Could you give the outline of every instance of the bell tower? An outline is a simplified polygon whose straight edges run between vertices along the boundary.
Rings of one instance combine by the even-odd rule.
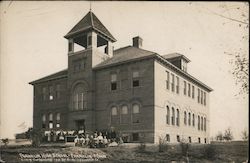
[[[76,122],[84,122],[84,128],[87,130],[95,130],[95,118],[94,114],[95,108],[95,101],[94,97],[95,91],[95,77],[93,69],[96,65],[113,56],[113,50],[112,43],[117,41],[107,29],[95,15],[91,10],[64,36],[68,41],[68,78],[69,100],[69,112],[68,127],[77,129]]]

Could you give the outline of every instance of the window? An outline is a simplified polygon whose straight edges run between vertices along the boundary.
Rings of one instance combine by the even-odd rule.
[[[73,106],[74,110],[78,110],[78,93],[76,93],[75,95],[74,93],[73,102]]]
[[[204,104],[206,107],[206,92],[204,92]]]
[[[137,71],[133,71],[133,84],[132,82],[133,87],[139,87],[139,72]]]
[[[172,115],[171,119],[172,125],[175,125],[175,110],[172,106]]]
[[[191,123],[191,113],[189,111],[188,116],[188,124],[190,127]]]
[[[202,105],[203,103],[203,92],[204,91],[200,90],[201,98],[200,102],[201,102]]]
[[[73,94],[73,110],[82,110],[87,108],[87,94],[83,84],[78,84],[75,88]]]
[[[60,123],[61,115],[62,114],[58,113],[56,115],[56,127],[59,128],[60,127]]]
[[[133,133],[132,135],[133,141],[139,141],[139,133]]]
[[[195,92],[194,90],[194,86],[192,84],[192,97],[194,100],[195,93],[194,95]]]
[[[192,143],[191,137],[187,138],[189,139],[189,143]]]
[[[53,86],[49,86],[49,100],[53,100],[53,90],[54,92]]]
[[[78,62],[74,62],[74,72],[76,72],[80,71],[81,67],[79,60]]]
[[[51,113],[49,113],[49,129],[52,129],[53,127],[53,114]]]
[[[200,116],[198,116],[198,130],[200,130]]]
[[[71,52],[73,51],[73,42],[69,42],[68,47],[68,51]]]
[[[121,123],[128,123],[129,121],[129,120],[128,117],[129,119],[128,112],[128,107],[125,105],[124,104],[121,108]]]
[[[76,59],[78,60],[73,60],[73,62],[74,68],[73,66],[74,70],[72,71],[77,72],[81,70],[85,69],[85,59]]]
[[[122,108],[121,111],[122,109],[121,114],[128,114],[128,107],[124,105],[123,107],[122,105]]]
[[[176,76],[176,93],[179,94],[179,77]]]
[[[201,129],[203,132],[203,117],[201,117]]]
[[[140,108],[138,104],[133,104],[132,107],[132,117],[133,123],[139,123],[139,118]]]
[[[120,123],[120,117],[118,115],[118,108],[116,106],[112,106],[114,107],[111,107],[111,122],[112,124],[116,124]]]
[[[168,106],[167,105],[167,109],[166,122],[168,124],[170,124],[170,110]]]
[[[117,74],[111,74],[111,90],[116,90],[117,88]]]
[[[201,140],[199,136],[198,139],[198,143],[201,143]]]
[[[193,113],[192,117],[193,115],[192,120],[192,125],[195,126],[195,115]]]
[[[58,84],[56,86],[56,98],[59,99],[61,95],[60,96],[61,86],[62,85]]]
[[[43,114],[42,117],[42,128],[46,128],[46,114]]]
[[[190,98],[191,94],[191,86],[189,82],[188,84],[188,95]]]
[[[92,45],[92,36],[88,36],[88,45]]]
[[[81,92],[79,93],[78,94],[78,107],[81,111],[82,110],[87,108],[87,103],[86,100],[87,102],[86,97],[86,93],[84,92],[85,93]]]
[[[177,142],[180,142],[180,137],[181,136],[177,135]]]
[[[170,142],[170,135],[168,134],[166,134],[166,141],[169,142]]]
[[[47,88],[45,87],[42,88],[43,100],[45,101],[47,97]]]
[[[183,92],[185,96],[186,94],[186,81],[184,81],[184,92]]]
[[[204,140],[205,145],[207,142],[205,137]]]
[[[186,126],[187,122],[187,115],[185,110],[184,112],[184,123]]]
[[[204,118],[204,131],[206,131],[206,118]]]
[[[46,115],[44,113],[42,117],[42,122],[45,123],[46,123]]]
[[[179,109],[177,109],[177,114],[176,121],[176,125],[179,126],[179,118],[180,120],[179,115]]]
[[[133,112],[134,114],[139,113],[139,105],[138,104],[134,104],[133,107]]]
[[[117,107],[112,107],[111,111],[112,110],[111,112],[112,116],[116,116],[118,114]]]
[[[170,78],[169,73],[170,72],[166,71],[167,75],[166,84],[166,89],[170,90],[169,89],[169,76]]]
[[[197,91],[198,89],[198,95],[197,98],[199,104],[200,102],[200,89],[198,87]]]
[[[56,120],[59,121],[60,121],[61,117],[60,113],[57,113],[56,116]]]
[[[51,112],[49,115],[49,121],[53,121],[53,114]]]
[[[49,129],[52,129],[53,127],[53,122],[49,122]]]
[[[175,81],[174,74],[171,74],[172,81],[171,85],[171,89],[173,93],[174,91],[175,85]]]
[[[82,110],[87,108],[86,95],[85,93],[81,92],[77,93],[75,93],[74,98],[74,110]]]

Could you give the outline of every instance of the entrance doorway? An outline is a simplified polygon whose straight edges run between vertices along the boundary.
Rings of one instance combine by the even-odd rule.
[[[85,120],[77,120],[75,121],[76,123],[76,128],[78,131],[83,130],[85,134]]]

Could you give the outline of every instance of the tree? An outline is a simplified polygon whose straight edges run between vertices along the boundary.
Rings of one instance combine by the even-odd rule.
[[[218,134],[216,136],[216,140],[218,141],[222,141],[223,140],[223,136],[222,132],[218,132]]]
[[[249,137],[247,130],[246,129],[242,131],[242,137],[243,141],[248,141],[248,137]]]
[[[6,147],[9,142],[9,139],[7,138],[3,139],[2,138],[2,142],[4,143],[4,147],[5,145]]]
[[[233,140],[233,135],[231,129],[232,128],[229,128],[225,130],[223,138],[224,140],[229,141]]]
[[[230,57],[229,62],[232,66],[232,68],[231,72],[235,79],[235,84],[240,86],[240,88],[238,92],[238,95],[248,95],[249,83],[248,84],[249,78],[249,59],[248,54],[249,52],[247,46],[248,48],[249,38],[249,3],[247,2],[240,2],[236,4],[232,4],[227,2],[222,3],[218,3],[217,8],[210,8],[206,6],[201,3],[196,3],[189,3],[197,6],[201,9],[203,9],[203,12],[207,12],[221,18],[223,22],[222,23],[223,26],[229,23],[231,25],[238,25],[242,32],[242,36],[241,37],[238,41],[242,43],[241,46],[243,46],[236,49],[228,50],[230,49],[225,49],[224,54],[226,54]],[[216,11],[214,10],[217,9]]]
[[[239,94],[249,94],[248,90],[249,88],[249,82],[248,84],[249,78],[249,72],[248,74],[249,68],[249,61],[248,52],[247,48],[240,48],[240,47],[236,50],[226,51],[223,53],[227,54],[232,57],[229,62],[232,66],[232,71],[231,71],[235,79],[235,84],[240,86]],[[227,15],[220,13],[212,12],[216,15],[219,16],[232,23],[238,23],[239,28],[242,28],[244,32],[243,33],[241,40],[238,41],[242,42],[242,45],[248,45],[249,41],[249,13],[249,3],[243,3],[245,4],[241,6],[229,7],[225,4],[220,6],[223,11],[224,9],[223,13],[233,13],[234,18],[233,16],[232,18],[231,14]]]
[[[29,137],[32,141],[32,146],[36,147],[40,146],[42,135],[41,131],[33,128],[29,128],[27,132],[26,132],[28,139]]]

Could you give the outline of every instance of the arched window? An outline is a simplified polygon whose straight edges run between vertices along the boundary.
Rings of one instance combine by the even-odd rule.
[[[200,130],[200,116],[198,116],[198,130]]]
[[[46,114],[43,114],[42,117],[42,128],[46,128]]]
[[[172,125],[175,125],[175,110],[172,106],[172,118],[171,116]]]
[[[201,117],[201,130],[203,130],[203,117]]]
[[[184,123],[186,126],[187,122],[187,115],[185,110],[184,112]]]
[[[188,116],[188,124],[190,127],[191,123],[191,113],[189,111]]]
[[[82,110],[87,108],[87,93],[85,89],[84,90],[84,85],[82,84],[78,84],[75,88],[73,94],[73,110]]]
[[[42,116],[42,122],[45,123],[46,123],[46,115],[44,113]]]
[[[49,128],[52,129],[53,127],[53,114],[51,113],[49,113]]]
[[[179,109],[177,109],[176,124],[178,127],[179,125],[179,119],[180,121],[179,114]]]
[[[206,118],[204,118],[204,131],[206,131]]]
[[[128,109],[127,105],[123,105],[121,108],[121,123],[128,123],[129,122],[129,118],[128,120],[129,116],[128,113]]]
[[[56,120],[59,121],[60,121],[61,117],[61,115],[62,114],[58,113],[56,115]]]
[[[128,107],[125,105],[123,105],[121,110],[121,114],[124,114],[122,115],[126,114],[125,115],[128,114]]]
[[[114,116],[116,116],[118,114],[117,107],[113,106],[115,107],[112,107],[111,111],[111,115]]]
[[[195,115],[193,113],[192,118],[192,125],[195,126]]]
[[[61,115],[62,114],[58,113],[56,115],[56,127],[59,128],[60,127],[60,123]]]
[[[133,108],[133,113],[135,114],[140,112],[140,109],[138,104],[134,104],[132,108]]]
[[[140,119],[139,121],[140,106],[137,104],[133,104],[132,107],[132,122],[135,123],[139,123]]]
[[[111,107],[111,123],[114,124],[118,124],[120,121],[120,117],[118,115],[118,108],[116,106],[112,106],[114,107]]]
[[[53,114],[51,113],[49,113],[49,121],[53,121]]]
[[[167,106],[167,110],[166,121],[167,124],[170,124],[170,111],[169,106]]]

